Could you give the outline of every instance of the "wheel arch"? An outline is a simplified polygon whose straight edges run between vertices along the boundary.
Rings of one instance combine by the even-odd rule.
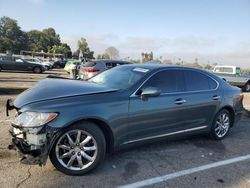
[[[114,135],[112,130],[108,124],[108,123],[103,120],[96,118],[81,118],[83,119],[79,119],[73,122],[72,122],[66,126],[64,128],[68,127],[80,122],[88,121],[93,123],[97,125],[97,126],[103,133],[105,137],[106,145],[106,152],[108,153],[112,153],[114,150]]]
[[[243,87],[243,89],[241,90],[248,92],[249,92],[246,88],[249,83],[250,85],[250,79],[248,79],[248,80]]]
[[[218,113],[223,110],[225,109],[226,110],[230,113],[232,120],[232,125],[231,126],[235,125],[234,124],[235,118],[235,112],[232,106],[226,105],[227,106],[223,106],[223,107],[219,109]]]

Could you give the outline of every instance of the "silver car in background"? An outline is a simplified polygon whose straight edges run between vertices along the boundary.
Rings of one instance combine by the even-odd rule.
[[[32,63],[42,64],[45,68],[47,70],[54,68],[53,67],[53,63],[52,63],[48,61],[43,61],[39,59],[35,58],[27,58],[23,59],[25,60]]]
[[[79,79],[83,80],[87,80],[95,76],[100,73],[109,69],[120,65],[131,64],[130,62],[117,60],[92,60],[94,61],[89,61],[79,67]]]

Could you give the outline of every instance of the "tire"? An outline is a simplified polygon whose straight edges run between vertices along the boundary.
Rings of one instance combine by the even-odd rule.
[[[2,69],[2,68],[0,65],[0,73]]]
[[[53,145],[50,152],[50,159],[55,168],[65,174],[70,175],[82,175],[92,170],[104,159],[106,151],[106,143],[105,138],[103,133],[97,126],[97,125],[91,122],[83,121],[66,128],[60,135],[56,140]],[[78,135],[81,135],[78,140]],[[72,140],[70,142],[69,136]]]
[[[229,111],[225,109],[223,109],[217,113],[213,122],[213,124],[211,128],[210,135],[212,139],[217,140],[221,140],[225,138],[228,134],[229,131],[232,125],[232,119],[231,115]]]
[[[42,71],[43,70],[39,67],[34,67],[33,72],[36,73],[41,73]]]
[[[250,92],[250,81],[248,81],[245,85],[243,89],[243,91],[248,92]]]

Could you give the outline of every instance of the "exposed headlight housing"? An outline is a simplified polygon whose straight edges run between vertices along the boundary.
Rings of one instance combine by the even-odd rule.
[[[31,112],[24,112],[22,113],[16,117],[16,118],[13,122],[13,124],[19,127],[25,127],[29,128],[42,126],[43,125],[53,120],[57,117],[58,114],[56,113],[49,113]]]

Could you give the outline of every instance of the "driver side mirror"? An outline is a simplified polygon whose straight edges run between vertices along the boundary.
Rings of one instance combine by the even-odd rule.
[[[146,87],[146,88],[142,90],[141,97],[142,100],[147,100],[148,97],[155,97],[159,96],[161,92],[158,88],[154,87]]]

